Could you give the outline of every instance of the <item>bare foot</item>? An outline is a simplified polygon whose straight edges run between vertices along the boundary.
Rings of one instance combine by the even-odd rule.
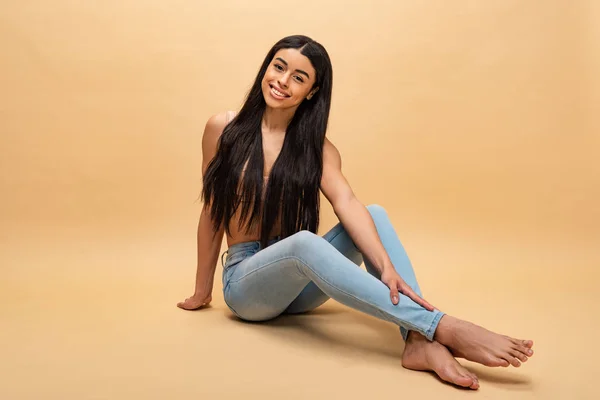
[[[448,347],[454,356],[464,358],[487,366],[494,367],[500,366],[507,367],[511,365],[518,367],[533,355],[533,342],[529,340],[521,340],[494,333],[480,326],[444,314],[435,332],[435,340]]]
[[[479,383],[476,375],[466,369],[454,358],[446,347],[435,341],[431,342],[421,335],[415,332],[410,332],[403,355],[402,364],[405,368],[414,370],[425,371],[433,371],[444,381],[463,387],[468,387],[475,389],[479,389]]]

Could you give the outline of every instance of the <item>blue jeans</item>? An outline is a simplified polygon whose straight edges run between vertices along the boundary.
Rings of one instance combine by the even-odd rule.
[[[396,306],[391,301],[389,288],[379,279],[380,275],[370,263],[365,260],[366,271],[359,267],[363,261],[362,255],[342,225],[338,223],[335,227],[322,237],[307,231],[302,231],[284,239],[273,239],[268,247],[261,249],[258,241],[235,244],[228,249],[226,260],[223,266],[223,289],[225,302],[232,312],[240,318],[249,321],[265,321],[283,314],[303,313],[312,310],[326,302],[330,298],[350,307],[399,326],[402,336],[406,341],[409,330],[415,330],[431,341],[443,313],[437,310],[429,311],[417,304],[405,295],[399,294],[399,302]],[[417,294],[421,294],[411,263],[384,209],[377,205],[369,205],[368,209],[372,217],[381,240],[397,272]]]

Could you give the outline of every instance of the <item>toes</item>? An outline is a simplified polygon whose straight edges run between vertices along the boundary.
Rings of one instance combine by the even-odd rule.
[[[495,357],[490,357],[484,364],[485,366],[492,367],[506,367],[510,366],[510,364],[507,360]]]
[[[518,358],[521,362],[525,362],[528,360],[527,356],[517,349],[514,349],[510,354],[514,357]]]
[[[465,387],[471,387],[473,384],[473,378],[466,376],[460,375],[453,379],[455,384]]]
[[[516,358],[509,355],[505,355],[503,358],[511,365],[515,367],[520,367],[521,365],[520,361]]]
[[[477,376],[473,373],[469,371],[468,370],[467,374],[472,380],[473,384],[469,387],[473,389],[477,389],[480,387],[479,382]]]
[[[465,387],[470,387],[474,384],[474,380],[470,377],[469,376],[457,374],[452,380],[454,383],[460,386]]]
[[[452,366],[448,366],[437,371],[436,371],[441,378],[446,381],[464,387],[471,387],[475,381],[467,373],[463,371],[460,367],[454,365]]]
[[[513,347],[513,349],[518,351],[523,354],[529,357],[533,355],[533,351],[532,349],[522,345],[517,345]]]
[[[529,340],[521,340],[509,338],[513,344],[512,349],[519,352],[524,356],[525,356],[525,360],[520,355],[516,355],[511,352],[512,355],[518,357],[521,361],[526,361],[528,356],[529,357],[533,356],[533,351],[531,348],[533,342]]]
[[[533,346],[533,341],[529,340],[521,340],[508,337],[507,337],[509,340],[517,346],[522,347],[526,347],[524,348],[531,349]],[[527,352],[523,352],[526,354],[527,354]]]
[[[509,367],[510,366],[510,362],[508,360],[504,359],[495,359],[496,365],[493,366]]]
[[[532,348],[533,344],[533,341],[529,340],[522,340],[522,344],[528,348]]]

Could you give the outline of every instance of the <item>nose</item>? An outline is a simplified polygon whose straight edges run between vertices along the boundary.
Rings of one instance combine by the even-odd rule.
[[[288,73],[284,73],[283,76],[282,74],[278,80],[279,85],[280,84],[282,88],[287,88],[289,79],[289,75]]]

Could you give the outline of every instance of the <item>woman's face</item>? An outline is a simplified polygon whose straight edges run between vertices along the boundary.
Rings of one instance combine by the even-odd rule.
[[[316,79],[316,73],[309,59],[296,49],[281,49],[274,56],[266,71],[262,81],[262,91],[267,105],[273,108],[284,109],[298,106],[303,101],[312,97],[319,88],[312,89]]]

